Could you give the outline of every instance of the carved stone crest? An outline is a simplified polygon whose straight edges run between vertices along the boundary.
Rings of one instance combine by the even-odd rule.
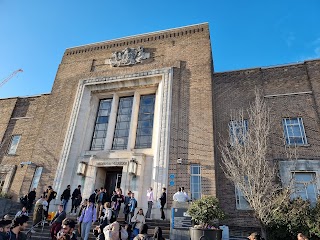
[[[144,52],[144,48],[141,46],[140,45],[137,49],[133,48],[127,48],[122,51],[113,52],[112,55],[111,59],[107,59],[105,63],[110,64],[114,67],[126,66],[133,65],[137,63],[141,63],[144,60],[150,58],[150,53],[148,53]]]

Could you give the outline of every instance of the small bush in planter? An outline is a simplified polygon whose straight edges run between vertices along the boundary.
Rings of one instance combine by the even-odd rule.
[[[195,226],[195,228],[213,228],[213,223],[220,219],[224,219],[225,215],[221,208],[219,207],[219,203],[218,199],[212,196],[206,196],[193,202],[192,203],[189,208],[187,212],[198,225]]]

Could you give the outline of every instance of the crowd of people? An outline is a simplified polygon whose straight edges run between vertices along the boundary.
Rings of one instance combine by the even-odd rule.
[[[152,236],[148,236],[148,226],[145,220],[151,218],[152,207],[155,201],[151,186],[147,191],[146,196],[148,204],[148,208],[145,216],[142,208],[138,208],[138,203],[134,196],[134,192],[128,191],[126,195],[122,195],[122,190],[118,188],[109,196],[104,188],[97,189],[90,195],[89,199],[82,200],[80,184],[72,193],[69,184],[60,196],[61,203],[58,207],[55,214],[49,223],[47,221],[49,204],[52,200],[56,198],[56,193],[50,185],[36,202],[36,189],[31,190],[30,193],[20,200],[23,205],[22,209],[17,212],[12,221],[6,215],[0,222],[0,240],[23,240],[27,239],[26,229],[28,225],[29,213],[33,208],[33,225],[29,232],[33,232],[34,228],[42,225],[46,222],[50,225],[50,233],[52,240],[77,240],[77,233],[83,240],[88,240],[93,223],[98,222],[98,226],[94,227],[93,232],[97,240],[164,240],[161,227],[156,227]],[[182,186],[173,196],[173,201],[184,202],[188,202],[190,199]],[[161,195],[158,200],[161,215],[161,219],[165,219],[164,207],[167,201],[166,192],[166,188],[163,188]],[[72,206],[69,214],[77,216],[77,221],[67,217],[66,208],[70,197],[72,200]],[[250,240],[259,240],[263,239],[258,232],[254,232],[247,238]],[[125,223],[122,227],[118,219],[120,209],[123,209],[124,219]],[[297,236],[297,240],[307,240],[309,239],[300,232]]]
[[[81,184],[71,193],[71,187],[69,184],[59,197],[61,202],[54,216],[49,224],[51,225],[50,232],[52,240],[67,238],[63,227],[69,224],[70,220],[67,218],[67,205],[71,197],[72,202],[69,214],[77,217],[77,231],[83,240],[88,240],[93,223],[99,222],[99,225],[94,228],[94,232],[98,240],[113,240],[126,239],[130,240],[145,239],[147,226],[145,220],[151,218],[152,207],[155,201],[152,187],[148,189],[146,196],[148,203],[148,208],[146,216],[141,208],[136,210],[138,204],[133,192],[129,191],[124,196],[121,189],[117,188],[111,195],[107,193],[105,188],[96,189],[89,198],[82,201]],[[24,215],[28,216],[28,212],[33,208],[33,229],[36,230],[36,227],[40,227],[47,223],[49,205],[51,200],[56,198],[56,194],[50,185],[47,190],[36,200],[35,188],[25,197],[25,201],[20,201],[24,204],[22,210],[17,213],[17,215]],[[166,188],[162,188],[162,193],[159,199],[161,215],[161,219],[165,219],[164,207],[166,203]],[[122,208],[123,210],[125,225],[121,226],[117,219]],[[162,239],[162,229],[157,227],[153,239]],[[70,229],[74,229],[72,223]],[[67,224],[63,223],[68,219]]]

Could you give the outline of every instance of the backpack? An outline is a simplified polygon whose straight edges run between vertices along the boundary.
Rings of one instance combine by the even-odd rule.
[[[135,208],[137,208],[138,204],[137,199],[135,203]]]
[[[56,199],[57,193],[58,192],[54,191],[50,194],[52,195],[52,199]]]
[[[93,202],[94,203],[95,202],[96,194],[94,193],[92,193],[89,198],[89,202]]]

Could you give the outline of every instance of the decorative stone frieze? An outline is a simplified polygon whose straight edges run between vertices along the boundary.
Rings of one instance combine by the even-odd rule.
[[[150,58],[150,53],[148,53],[144,52],[144,48],[140,45],[137,49],[133,48],[126,48],[122,51],[113,52],[112,55],[111,59],[106,59],[105,63],[108,64],[112,65],[113,67],[117,67],[133,65],[138,63],[142,63],[143,60]]]

